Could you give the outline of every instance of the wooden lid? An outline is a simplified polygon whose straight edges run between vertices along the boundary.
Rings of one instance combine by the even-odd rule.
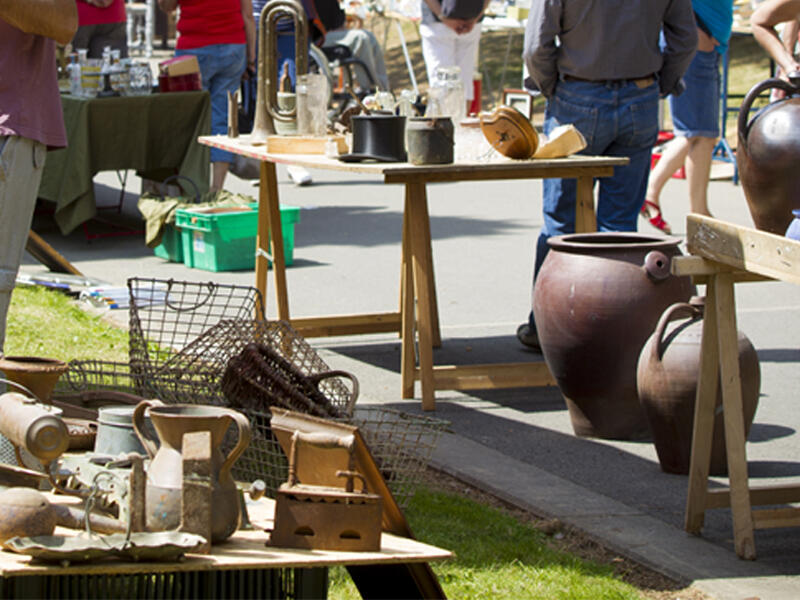
[[[481,129],[487,141],[503,155],[515,159],[526,159],[532,157],[538,146],[538,135],[530,121],[517,109],[507,106],[500,106],[490,113],[480,115],[480,121]]]

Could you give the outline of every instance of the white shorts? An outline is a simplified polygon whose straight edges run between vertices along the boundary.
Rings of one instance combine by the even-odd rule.
[[[459,66],[464,89],[465,100],[470,101],[474,98],[473,77],[475,72],[481,31],[481,22],[477,23],[469,33],[460,35],[440,22],[429,24],[420,24],[420,30],[422,49],[429,83],[433,81],[435,71],[437,67]]]

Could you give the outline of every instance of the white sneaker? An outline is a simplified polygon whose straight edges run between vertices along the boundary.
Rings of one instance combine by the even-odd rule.
[[[312,178],[309,172],[303,167],[293,165],[289,165],[287,168],[288,174],[290,178],[296,185],[301,186],[307,185],[312,182]]]

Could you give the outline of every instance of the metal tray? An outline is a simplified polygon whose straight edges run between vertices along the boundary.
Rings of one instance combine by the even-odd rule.
[[[39,560],[59,563],[84,562],[104,558],[114,558],[137,561],[172,561],[180,559],[184,554],[198,549],[206,542],[202,536],[177,531],[143,532],[132,533],[128,541],[125,534],[99,535],[88,537],[84,535],[74,536],[55,536],[15,537],[6,542],[6,548],[22,554],[29,555]]]

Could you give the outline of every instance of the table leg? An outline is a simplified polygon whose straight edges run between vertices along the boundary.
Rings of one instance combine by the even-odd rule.
[[[428,284],[430,295],[430,315],[432,331],[432,343],[433,347],[437,348],[441,346],[441,336],[439,319],[438,304],[435,281],[434,269],[432,257],[432,241],[430,229],[430,219],[428,210],[426,189],[424,184],[420,184],[418,190],[413,192],[406,187],[406,201],[408,202],[409,194],[419,193],[421,200],[420,205],[422,210],[424,210],[424,228],[419,231],[424,234],[425,253],[427,262]]]
[[[717,330],[717,317],[714,308],[716,301],[715,283],[713,279],[707,284],[706,297],[706,310],[704,316],[700,355],[701,359],[696,393],[692,445],[688,483],[688,489],[685,513],[685,530],[698,535],[703,526],[707,495],[707,490],[713,434],[715,404],[718,391],[719,361],[719,354]]]
[[[435,410],[435,395],[433,371],[433,320],[435,299],[432,294],[433,284],[432,262],[429,233],[429,220],[424,183],[414,182],[407,184],[406,211],[408,218],[408,229],[412,263],[414,295],[417,301],[417,315],[420,377],[422,397],[422,409],[428,411]],[[403,344],[413,343],[412,339],[404,336]]]
[[[408,223],[408,201],[406,197],[403,221],[401,252],[401,292],[400,296],[401,330],[401,398],[409,399],[414,397],[415,357],[414,349],[415,339],[415,311],[412,260],[409,241],[410,237]]]
[[[278,318],[282,320],[289,320],[289,308],[285,269],[285,261],[276,170],[276,164],[262,160],[260,176],[259,211],[256,246],[256,286],[261,292],[266,306],[267,279],[268,261],[271,257],[273,264],[273,275],[275,282]]]
[[[575,229],[576,233],[594,232],[597,230],[593,192],[594,178],[590,176],[581,176],[577,178],[576,193],[576,218]]]
[[[736,323],[733,277],[730,273],[721,273],[713,277],[716,281],[716,302],[713,308],[716,312],[718,335],[719,358],[728,470],[730,485],[730,502],[733,521],[735,548],[738,556],[747,559],[754,559],[756,554],[753,533],[754,527],[747,470],[744,423]]]

